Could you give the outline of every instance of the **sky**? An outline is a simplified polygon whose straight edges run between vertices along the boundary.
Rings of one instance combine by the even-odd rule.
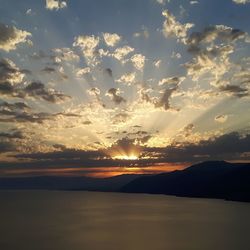
[[[101,177],[132,173],[157,173],[185,168],[193,163],[210,160],[224,160],[236,162],[250,161],[250,0],[244,0],[105,0],[36,0],[0,0],[0,176],[53,175],[82,175]]]

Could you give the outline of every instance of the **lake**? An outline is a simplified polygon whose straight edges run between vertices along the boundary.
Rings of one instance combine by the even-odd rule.
[[[108,193],[72,191],[0,191],[0,250],[40,250],[44,249],[59,250],[157,250],[181,250],[185,249],[196,250],[242,250],[249,249],[250,243],[250,204],[244,203],[219,200],[184,198],[158,195]]]

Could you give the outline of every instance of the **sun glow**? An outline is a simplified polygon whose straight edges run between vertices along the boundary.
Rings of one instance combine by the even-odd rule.
[[[119,155],[112,157],[113,159],[122,160],[138,160],[139,158],[137,155],[133,154],[129,155]]]

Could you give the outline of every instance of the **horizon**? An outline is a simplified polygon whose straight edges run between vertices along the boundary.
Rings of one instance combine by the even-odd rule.
[[[229,162],[250,162],[250,115],[250,55],[250,3],[246,0],[206,0],[202,1],[180,0],[137,0],[133,1],[115,0],[85,0],[8,1],[0,0],[0,177],[11,176],[67,175],[88,176],[100,178],[125,174],[155,174],[180,170],[199,162],[215,160],[225,160]]]

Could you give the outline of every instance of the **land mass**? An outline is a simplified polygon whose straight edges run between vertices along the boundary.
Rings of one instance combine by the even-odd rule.
[[[0,178],[0,189],[35,189],[58,190],[77,190],[115,192],[137,193],[160,194],[188,197],[213,198],[224,199],[229,200],[250,202],[250,163],[231,163],[223,161],[209,161],[197,164],[180,171],[176,171],[154,175],[123,175],[101,179],[85,177],[40,176],[30,177]]]

